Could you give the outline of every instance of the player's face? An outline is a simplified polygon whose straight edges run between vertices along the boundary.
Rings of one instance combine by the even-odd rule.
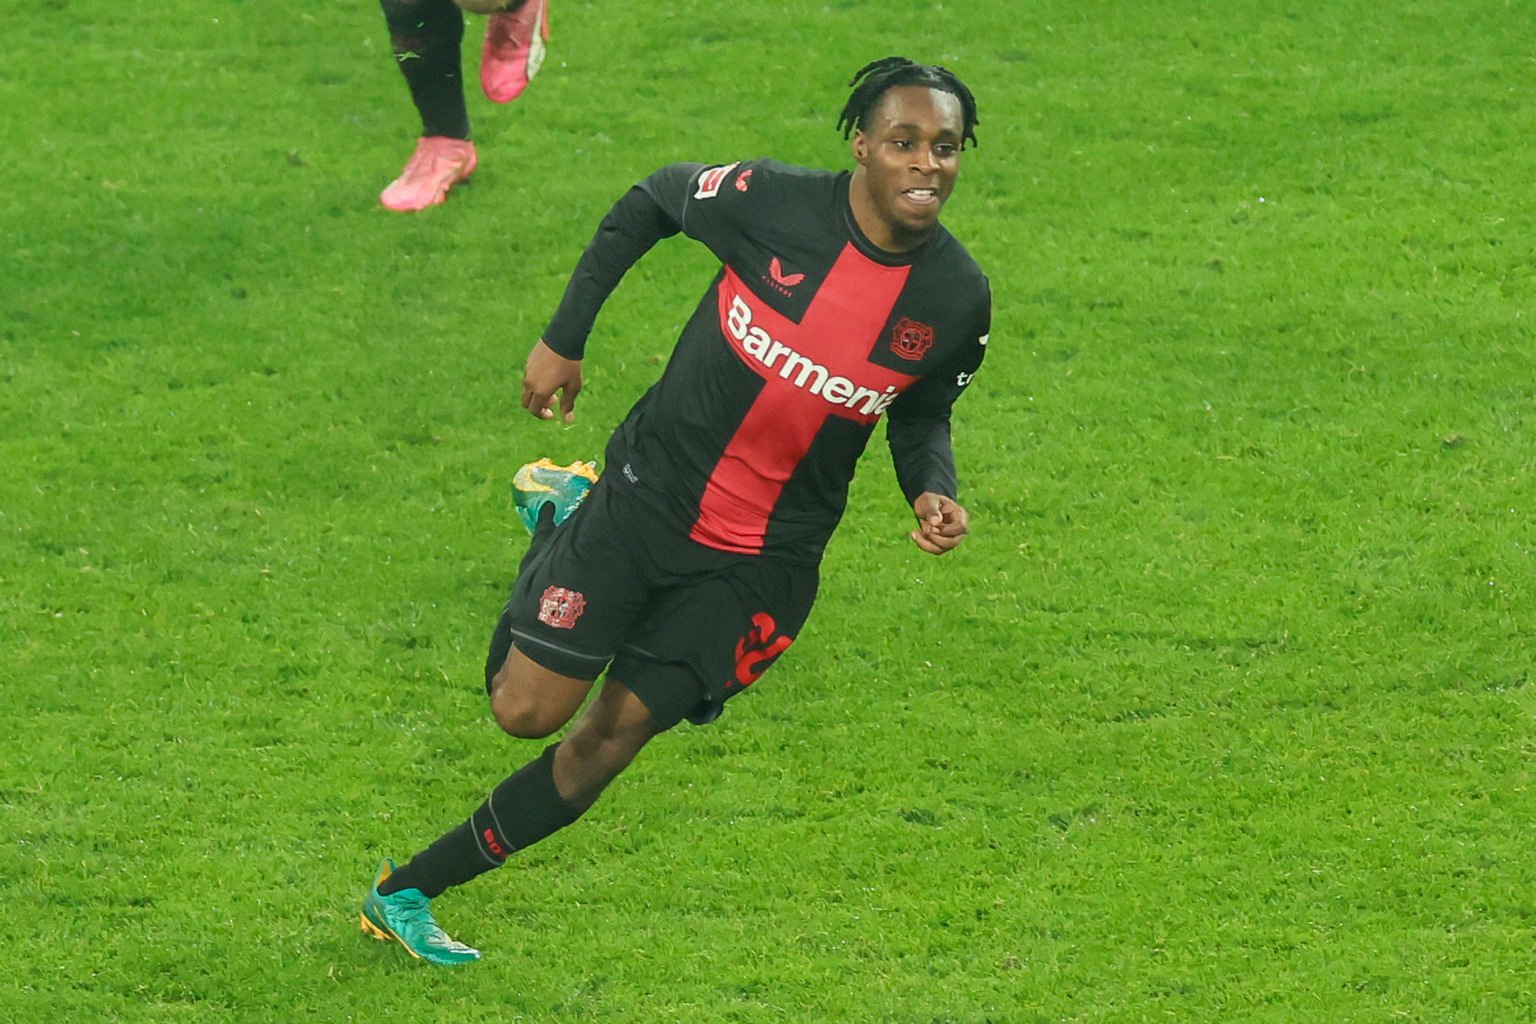
[[[853,138],[853,153],[858,165],[851,201],[860,227],[878,247],[900,252],[921,245],[938,222],[939,213],[953,189],[958,174],[964,115],[959,99],[952,94],[923,86],[900,86],[887,90]]]

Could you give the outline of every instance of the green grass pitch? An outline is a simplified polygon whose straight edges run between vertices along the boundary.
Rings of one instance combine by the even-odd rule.
[[[152,1022],[342,1021],[1017,1024],[1516,1022],[1536,1018],[1532,493],[1536,493],[1532,64],[1528,10],[1493,0],[1368,4],[785,0],[769,4],[555,0],[550,63],[522,100],[503,109],[471,96],[482,169],[441,209],[399,217],[375,202],[408,153],[417,124],[372,2],[42,0],[13,6],[0,59],[0,260],[0,915],[0,1020]],[[479,679],[485,640],[522,547],[506,488],[520,461],[590,456],[653,376],[713,267],[691,242],[664,243],[624,283],[599,322],[575,425],[537,424],[517,407],[519,368],[599,216],[629,184],[665,161],[759,156],[845,167],[835,119],[854,68],[893,51],[953,67],[977,93],[982,122],[945,220],[990,273],[997,302],[989,361],[957,412],[956,441],[974,536],[944,561],[916,552],[881,442],[871,445],[813,617],[792,654],[717,723],[659,739],[582,823],[436,904],[447,929],[488,954],[472,969],[434,971],[359,935],[355,913],[378,856],[407,856],[455,822],[538,746],[501,737],[485,712]],[[465,72],[474,83],[481,23],[470,22]]]

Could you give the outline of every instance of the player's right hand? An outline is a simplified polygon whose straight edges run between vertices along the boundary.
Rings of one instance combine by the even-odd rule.
[[[575,400],[582,387],[581,361],[568,359],[555,352],[541,339],[532,347],[525,363],[522,384],[521,405],[535,416],[546,420],[554,418],[556,403],[564,423],[573,422]]]

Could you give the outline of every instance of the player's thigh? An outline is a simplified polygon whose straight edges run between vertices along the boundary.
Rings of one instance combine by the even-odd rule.
[[[685,718],[700,724],[719,716],[726,701],[753,684],[792,645],[814,602],[818,585],[817,569],[812,566],[788,565],[761,559],[745,559],[736,569],[666,593],[615,659],[610,677],[622,680],[650,709],[660,730],[668,728]]]
[[[520,574],[508,604],[509,626],[514,644],[532,660],[563,675],[591,680],[596,678],[650,606],[655,585],[646,550],[646,538],[601,506],[581,509],[553,533],[548,548]]]

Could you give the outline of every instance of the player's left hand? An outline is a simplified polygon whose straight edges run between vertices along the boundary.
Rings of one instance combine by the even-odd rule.
[[[968,512],[952,498],[930,492],[925,492],[913,502],[913,509],[919,523],[919,528],[908,535],[919,548],[934,555],[942,555],[959,545],[968,532]]]

